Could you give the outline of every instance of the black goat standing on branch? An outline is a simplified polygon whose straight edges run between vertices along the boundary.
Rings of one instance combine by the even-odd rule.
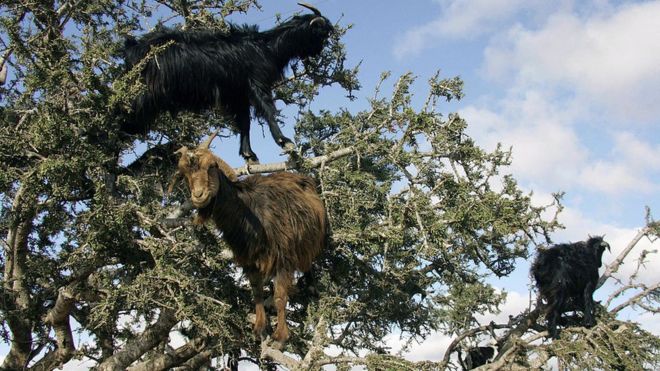
[[[320,55],[334,27],[316,8],[299,2],[314,14],[299,15],[267,31],[259,32],[257,26],[230,26],[229,32],[196,30],[184,31],[161,28],[145,35],[139,40],[127,38],[124,49],[126,66],[129,70],[146,57],[152,47],[173,43],[146,63],[142,73],[147,90],[132,102],[132,112],[120,126],[123,131],[130,134],[143,134],[149,131],[154,120],[159,113],[167,111],[173,114],[185,110],[198,112],[214,107],[221,107],[232,120],[240,135],[240,155],[249,162],[258,162],[258,158],[251,148],[249,136],[250,122],[250,107],[254,108],[255,114],[266,121],[276,144],[288,150],[294,149],[292,141],[283,135],[278,125],[277,114],[272,91],[275,83],[283,79],[285,69],[290,61]]]
[[[559,332],[557,326],[563,312],[575,310],[582,310],[584,315],[583,324],[588,327],[595,325],[593,296],[599,277],[598,269],[602,266],[602,256],[605,249],[611,250],[609,244],[597,236],[581,242],[566,244],[559,244],[543,250],[539,250],[536,259],[532,265],[531,271],[535,279],[539,294],[539,299],[544,299],[547,303],[545,314],[549,333],[554,338],[558,338]]]

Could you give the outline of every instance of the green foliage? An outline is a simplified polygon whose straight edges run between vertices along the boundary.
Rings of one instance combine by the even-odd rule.
[[[173,152],[181,145],[194,145],[213,127],[225,127],[220,113],[161,115],[158,132],[138,144],[118,131],[118,111],[140,92],[139,67],[125,73],[117,55],[124,34],[143,30],[144,19],[183,22],[186,27],[224,27],[224,16],[259,5],[252,1],[94,1],[69,3],[32,2],[3,6],[0,28],[2,42],[11,52],[9,63],[12,77],[2,89],[0,140],[0,230],[3,237],[2,318],[6,341],[27,335],[32,349],[43,348],[49,354],[63,349],[58,335],[70,328],[69,316],[79,324],[76,330],[93,338],[61,359],[86,356],[102,364],[120,350],[144,340],[143,332],[131,325],[157,324],[161,314],[175,312],[178,330],[191,345],[198,340],[204,345],[176,364],[193,361],[193,354],[213,358],[243,350],[251,359],[260,359],[261,345],[251,332],[252,297],[246,281],[225,253],[224,243],[209,227],[169,226],[163,221],[180,212],[187,196],[182,186],[169,195],[163,194],[175,170]],[[442,103],[463,98],[461,79],[431,77],[428,96],[421,107],[413,107],[411,90],[416,78],[409,73],[392,82],[387,72],[363,112],[310,112],[309,104],[325,85],[337,85],[347,91],[347,100],[359,86],[356,67],[347,67],[341,36],[351,28],[337,25],[339,31],[320,57],[293,64],[289,78],[277,89],[276,98],[300,108],[295,138],[305,159],[341,149],[352,148],[352,155],[304,171],[317,178],[333,228],[332,247],[319,258],[309,281],[301,278],[291,300],[288,317],[293,335],[286,349],[302,358],[317,344],[321,349],[334,344],[345,356],[370,351],[364,362],[370,369],[432,369],[432,363],[412,363],[387,353],[385,337],[393,332],[416,341],[437,330],[454,335],[477,325],[475,314],[496,311],[506,296],[485,282],[487,277],[509,275],[517,259],[528,257],[528,246],[560,226],[541,217],[544,212],[560,211],[559,196],[553,205],[536,207],[511,176],[500,174],[510,161],[510,153],[499,147],[490,153],[478,147],[466,133],[467,124],[459,115],[439,113]],[[162,346],[140,353],[141,361],[166,357],[167,330],[158,340]],[[7,357],[4,365],[25,364],[38,354],[19,350]],[[44,318],[62,313],[67,320],[48,322]],[[630,336],[654,340],[636,328]],[[327,323],[327,333],[316,328],[320,322]],[[657,339],[647,347],[657,353]],[[641,356],[642,362],[658,362]],[[151,51],[155,55],[167,45]]]

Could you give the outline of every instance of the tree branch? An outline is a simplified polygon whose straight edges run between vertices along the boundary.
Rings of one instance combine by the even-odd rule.
[[[97,370],[104,371],[115,371],[124,370],[132,363],[141,357],[145,353],[153,348],[165,338],[172,327],[176,324],[177,320],[174,311],[167,309],[161,309],[160,315],[157,321],[146,329],[143,333],[132,339],[125,344],[122,350],[105,360],[102,364],[98,366]]]
[[[300,168],[300,163],[295,160],[288,160],[290,161],[276,163],[266,164],[245,165],[234,169],[237,175],[246,175],[251,174],[266,173],[296,169]],[[330,162],[343,157],[347,156],[355,151],[355,147],[351,146],[334,151],[328,154],[311,158],[304,161],[305,167],[314,168],[321,166],[324,163]]]
[[[612,263],[607,266],[605,271],[599,280],[596,286],[596,289],[600,288],[614,273],[616,273],[626,257],[639,241],[650,232],[650,227],[647,225],[639,231],[636,235],[626,247]]]
[[[182,364],[201,352],[205,346],[205,339],[201,338],[195,338],[184,345],[176,349],[174,352],[157,355],[148,360],[127,368],[128,371],[142,371],[165,370]]]
[[[629,299],[625,302],[610,310],[610,313],[615,314],[628,306],[636,304],[647,296],[654,291],[660,289],[660,283],[657,283],[647,288],[643,291],[635,295]]]
[[[75,301],[74,295],[70,286],[60,288],[55,305],[48,313],[43,323],[49,324],[53,327],[57,342],[57,347],[49,352],[40,360],[31,367],[30,370],[51,370],[62,365],[70,360],[74,354],[75,350],[74,342],[69,320],[69,317]]]

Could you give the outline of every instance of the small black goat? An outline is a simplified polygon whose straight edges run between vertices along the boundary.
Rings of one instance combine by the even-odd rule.
[[[539,299],[544,299],[547,303],[545,314],[549,333],[554,338],[558,338],[559,332],[557,326],[563,312],[581,309],[584,315],[583,324],[588,327],[595,325],[593,296],[599,277],[598,270],[602,265],[601,259],[605,249],[610,249],[609,244],[600,237],[591,237],[586,241],[567,244],[559,244],[547,249],[540,250],[531,268],[539,294]]]
[[[306,176],[287,172],[275,173],[268,176],[253,175],[239,180],[232,168],[208,149],[215,134],[193,151],[185,147],[176,152],[180,154],[177,176],[184,176],[190,189],[192,205],[198,210],[198,222],[212,219],[232,251],[237,264],[242,267],[251,284],[255,302],[256,319],[254,326],[254,332],[261,335],[266,325],[266,317],[264,307],[263,284],[272,277],[274,282],[274,301],[277,312],[277,327],[272,337],[277,341],[285,342],[289,335],[285,310],[295,270],[303,272],[309,270],[315,258],[327,244],[329,236],[329,226],[324,205],[318,194],[313,180]]]
[[[131,68],[145,58],[151,48],[173,41],[171,45],[147,62],[142,72],[147,91],[133,101],[131,115],[121,123],[121,130],[130,134],[143,134],[149,131],[154,120],[159,113],[167,111],[173,114],[185,110],[197,112],[218,106],[229,116],[240,133],[240,155],[250,162],[259,162],[251,148],[249,136],[250,122],[250,107],[254,108],[255,114],[266,121],[276,144],[288,150],[294,148],[291,140],[284,136],[279,128],[272,90],[275,83],[283,79],[285,69],[291,60],[302,59],[320,54],[329,36],[334,30],[332,24],[314,7],[301,3],[299,4],[311,10],[313,14],[299,15],[267,31],[259,32],[257,26],[230,26],[229,32],[195,30],[184,31],[161,28],[145,35],[139,41],[131,37],[126,40],[124,53],[127,70]]]
[[[497,354],[497,350],[495,346],[478,346],[469,349],[464,362],[462,366],[464,370],[471,370],[486,364],[492,362]]]

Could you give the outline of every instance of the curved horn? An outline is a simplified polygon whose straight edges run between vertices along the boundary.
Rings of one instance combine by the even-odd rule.
[[[321,23],[323,25],[327,24],[325,18],[321,17],[317,17],[310,21],[310,26],[315,24],[316,23]]]
[[[310,10],[317,16],[322,16],[320,11],[311,5],[306,3],[299,2],[298,5],[302,6]]]
[[[206,141],[205,141],[198,146],[198,149],[209,149],[210,145],[214,138],[218,135],[219,131],[219,130],[209,136]]]

